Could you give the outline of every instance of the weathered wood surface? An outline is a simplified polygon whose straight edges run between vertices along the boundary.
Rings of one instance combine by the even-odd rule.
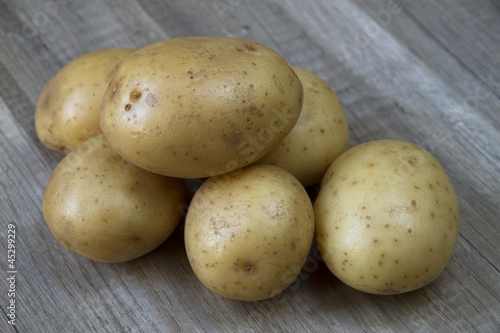
[[[500,325],[500,93],[500,3],[494,0],[465,1],[359,1],[336,0],[308,1],[297,0],[275,1],[212,0],[146,1],[2,0],[0,4],[0,205],[1,218],[0,261],[0,332],[255,332],[388,332],[498,332]],[[352,145],[375,139],[390,138],[406,140],[425,147],[436,156],[448,172],[458,195],[461,212],[461,227],[457,247],[449,264],[440,277],[425,288],[398,296],[377,296],[361,293],[344,285],[331,275],[314,250],[299,277],[288,290],[272,299],[260,302],[237,302],[215,296],[198,282],[188,264],[182,240],[182,226],[158,249],[146,256],[124,264],[104,264],[91,261],[65,250],[55,242],[44,222],[41,210],[41,199],[46,182],[62,155],[47,149],[36,138],[33,115],[38,95],[46,82],[65,64],[79,55],[99,48],[119,46],[139,47],[164,39],[189,35],[224,35],[252,39],[276,49],[293,65],[305,67],[327,80],[338,94],[348,115]],[[16,327],[7,324],[8,301],[7,224],[16,226]]]

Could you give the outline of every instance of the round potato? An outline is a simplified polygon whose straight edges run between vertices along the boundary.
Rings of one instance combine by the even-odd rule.
[[[377,294],[394,294],[406,292],[419,288],[433,281],[443,270],[449,261],[457,241],[459,226],[459,211],[456,196],[448,176],[438,161],[422,148],[410,143],[393,140],[381,140],[361,144],[348,150],[335,160],[326,173],[315,204],[316,238],[320,252],[330,270],[341,280],[352,287],[365,292]]]
[[[300,114],[303,94],[301,83],[284,58],[274,51],[258,43],[240,39],[220,37],[183,37],[156,43],[138,50],[125,60],[116,73],[104,97],[101,112],[101,124],[103,132],[116,151],[133,163],[147,170],[164,175],[183,178],[202,178],[227,173],[253,163],[265,154],[289,133]]]
[[[122,61],[134,50],[129,48],[110,48],[88,53],[77,58],[66,65],[46,84],[41,93],[38,100],[35,113],[35,126],[37,135],[43,144],[49,148],[67,153],[91,137],[101,133],[100,120],[100,107],[102,98],[114,72]]]
[[[209,178],[199,189],[194,196],[187,213],[185,228],[185,243],[189,261],[197,277],[212,291],[227,298],[251,301],[267,299],[283,291],[294,281],[307,257],[314,235],[314,218],[312,204],[303,186],[290,174],[279,167],[268,165],[252,165],[232,174]]]
[[[134,259],[151,251],[164,242],[173,231],[181,218],[181,207],[186,200],[187,190],[184,180],[171,178],[148,172],[126,161],[113,150],[101,134],[90,139],[65,156],[53,173],[46,187],[43,199],[43,214],[47,224],[56,240],[65,247],[86,257],[103,262],[120,262]]]
[[[304,94],[301,113],[295,125],[291,131],[285,138],[257,163],[276,165],[288,171],[293,175],[306,187],[319,183],[332,161],[348,148],[349,142],[349,132],[347,119],[342,106],[336,94],[326,82],[316,75],[300,67],[292,67],[302,83]]]

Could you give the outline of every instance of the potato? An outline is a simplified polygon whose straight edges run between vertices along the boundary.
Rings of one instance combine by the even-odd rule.
[[[187,189],[183,180],[166,177],[151,173],[139,168],[123,159],[109,145],[101,133],[88,140],[66,156],[55,169],[46,187],[43,198],[43,214],[47,224],[56,240],[65,247],[86,257],[103,262],[120,262],[134,259],[151,251],[164,242],[173,231],[181,218],[181,207],[186,199]]]
[[[302,83],[304,94],[303,106],[299,118],[290,133],[270,152],[256,163],[272,164],[280,167],[288,171],[293,175],[306,187],[319,183],[332,161],[348,148],[349,142],[349,133],[347,119],[341,104],[336,94],[326,82],[316,75],[300,67],[292,67]]]
[[[129,48],[110,48],[87,53],[77,58],[66,65],[46,84],[41,93],[38,100],[35,113],[35,126],[37,135],[43,144],[49,148],[67,153],[74,149],[92,136],[102,133],[100,125],[100,107],[102,98],[114,72],[122,61],[134,50]]]
[[[395,140],[381,140],[360,144],[348,150],[335,160],[325,175],[315,205],[316,227],[316,239],[320,253],[328,267],[339,279],[355,289],[374,294],[396,294],[410,291],[426,285],[435,279],[443,270],[450,259],[457,241],[459,226],[459,211],[456,196],[451,183],[444,169],[434,157],[423,149],[413,144]]]
[[[301,184],[290,174],[279,167],[268,165],[252,165],[232,174],[209,178],[195,194],[188,210],[185,226],[185,244],[189,261],[197,277],[212,291],[227,298],[250,301],[267,299],[283,291],[293,282],[299,273],[310,249],[314,234],[314,219],[312,203]]]
[[[301,83],[284,58],[274,51],[260,44],[245,40],[221,37],[183,37],[152,44],[136,51],[120,66],[104,96],[101,113],[101,123],[103,132],[114,149],[131,162],[147,170],[164,175],[183,178],[202,178],[227,173],[253,163],[269,151],[290,132],[300,113],[303,94]]]

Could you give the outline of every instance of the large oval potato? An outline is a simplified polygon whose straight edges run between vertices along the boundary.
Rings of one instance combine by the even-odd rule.
[[[65,156],[55,169],[46,187],[43,198],[43,214],[47,224],[56,240],[65,247],[86,257],[103,262],[120,262],[134,259],[151,251],[164,242],[173,231],[181,218],[181,207],[187,199],[187,189],[183,180],[163,176],[148,172],[126,161],[113,150],[101,134],[90,139]]]
[[[375,294],[397,294],[417,289],[431,282],[441,273],[450,259],[457,241],[459,226],[459,211],[456,196],[448,176],[437,160],[422,148],[410,143],[393,140],[382,140],[361,144],[348,150],[335,160],[325,175],[315,205],[316,227],[316,239],[321,254],[330,270],[341,280],[353,288]]]
[[[279,167],[268,165],[252,165],[234,173],[218,177],[209,178],[199,189],[194,196],[187,213],[185,227],[185,242],[188,258],[197,277],[213,292],[228,298],[251,301],[270,298],[286,289],[295,279],[299,273],[310,249],[314,234],[314,218],[312,204],[303,186],[290,174]]]
[[[346,116],[338,97],[329,85],[317,75],[302,68],[294,66],[292,68],[299,78],[303,86],[304,96],[303,106],[299,117],[295,125],[289,134],[267,154],[256,163],[263,164],[272,164],[280,167],[288,171],[293,175],[306,187],[319,183],[326,171],[333,161],[337,157],[349,147],[349,130]]]
[[[35,112],[35,127],[37,135],[43,144],[49,148],[61,151],[66,154],[91,137],[101,133],[100,118],[100,108],[102,99],[114,73],[119,65],[134,49],[126,48],[111,48],[94,51],[83,55],[75,59],[66,65],[49,80],[41,92],[37,104]]]
[[[101,125],[104,133],[112,146],[129,161],[147,170],[164,175],[183,178],[200,178],[223,174],[253,163],[265,154],[290,132],[300,113],[303,94],[301,83],[284,58],[274,51],[260,44],[245,40],[221,37],[185,37],[168,40],[150,45],[138,50],[125,60],[116,73],[103,99],[101,114]]]

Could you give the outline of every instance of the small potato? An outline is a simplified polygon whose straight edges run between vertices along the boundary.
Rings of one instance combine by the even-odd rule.
[[[270,152],[256,163],[263,164],[271,164],[276,165],[288,171],[293,175],[306,187],[319,183],[327,169],[335,159],[349,147],[349,133],[347,119],[341,104],[336,94],[326,82],[316,75],[300,67],[292,67],[302,83],[304,92],[304,101],[300,116],[290,133]]]
[[[457,241],[459,226],[459,211],[455,193],[446,172],[434,157],[423,149],[411,143],[393,140],[381,140],[361,144],[348,150],[335,160],[325,175],[315,205],[316,227],[316,239],[321,254],[330,270],[341,280],[353,288],[373,294],[396,294],[410,291],[426,285],[435,279],[443,270],[450,259]]]
[[[103,262],[121,262],[133,259],[150,252],[166,240],[173,231],[181,218],[181,206],[186,202],[187,190],[184,180],[165,177],[145,171],[126,161],[112,149],[101,133],[88,140],[66,156],[55,169],[46,187],[43,199],[43,214],[47,224],[56,240],[65,247],[86,257]]]
[[[150,45],[138,50],[125,60],[116,73],[103,99],[101,114],[101,124],[103,132],[115,150],[131,162],[147,170],[164,175],[182,178],[203,178],[227,173],[253,163],[269,151],[290,132],[300,114],[303,93],[300,81],[282,56],[265,46],[248,40],[220,37],[182,37],[168,40]]]
[[[252,165],[238,172],[218,177],[209,178],[199,189],[194,196],[187,213],[185,228],[185,242],[188,258],[197,277],[212,291],[227,298],[251,301],[267,299],[283,291],[293,282],[299,273],[311,247],[314,230],[314,220],[312,204],[303,186],[291,175],[283,169],[269,165]]]
[[[66,65],[46,84],[41,93],[38,100],[35,113],[35,126],[37,135],[43,144],[49,148],[67,153],[91,137],[101,133],[100,118],[100,107],[103,95],[114,73],[119,65],[134,49],[126,48],[109,48],[88,53],[77,58]]]

